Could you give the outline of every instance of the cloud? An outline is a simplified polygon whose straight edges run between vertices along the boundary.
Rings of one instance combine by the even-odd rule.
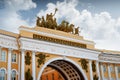
[[[76,9],[77,4],[78,5],[77,1],[73,0],[69,1],[67,0],[62,1],[64,2],[57,2],[56,4],[50,3],[47,4],[47,9],[45,10],[40,10],[38,14],[38,16],[44,16],[48,13],[54,12],[54,10],[57,6],[58,10],[58,11],[55,16],[58,20],[59,23],[59,20],[64,19],[70,22],[71,23],[76,24],[74,25],[79,26],[83,29],[82,30],[80,35],[84,36],[86,39],[93,40],[96,42],[96,47],[99,48],[116,50],[120,50],[120,48],[118,44],[120,44],[120,18],[116,19],[112,18],[112,17],[109,12],[103,12],[95,14],[93,14],[89,11],[88,10],[84,10],[80,11]]]
[[[32,8],[35,8],[36,6],[37,5],[33,2],[31,1],[33,0],[6,0],[5,3],[7,4],[5,4],[8,9],[12,10],[12,9],[16,11],[23,10],[28,10]]]
[[[30,20],[23,20],[21,14],[20,16],[18,12],[21,10],[30,10],[31,8],[35,8],[36,6],[37,5],[33,2],[31,1],[33,0],[5,0],[4,3],[4,7],[5,5],[4,9],[1,9],[0,12],[1,17],[0,20],[1,21],[0,24],[1,29],[5,29],[9,31],[16,32],[18,32],[18,30],[17,30],[19,26],[24,25],[28,26],[29,24],[30,26],[29,21]]]

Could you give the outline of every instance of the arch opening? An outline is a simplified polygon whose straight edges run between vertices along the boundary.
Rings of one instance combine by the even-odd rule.
[[[54,61],[53,61],[47,65],[43,72],[42,71],[41,80],[85,80],[85,79],[80,70],[72,63],[68,61],[64,60],[56,60]],[[56,79],[53,78],[57,77],[56,78]]]

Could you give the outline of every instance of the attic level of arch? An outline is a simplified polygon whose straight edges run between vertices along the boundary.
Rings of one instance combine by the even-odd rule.
[[[52,29],[61,31],[74,34],[77,35],[79,35],[79,31],[80,33],[79,28],[80,27],[75,28],[74,24],[69,24],[69,22],[64,20],[59,24],[56,22],[56,18],[54,18],[54,16],[56,13],[58,9],[56,7],[54,14],[51,13],[46,15],[46,20],[43,15],[40,19],[40,17],[37,17],[36,24],[36,26],[41,27]]]
[[[56,43],[61,44],[72,46],[83,48],[86,48],[86,44],[85,44],[74,42],[63,40],[58,39],[49,37],[36,34],[33,34],[33,39],[41,40],[46,41],[52,42]]]

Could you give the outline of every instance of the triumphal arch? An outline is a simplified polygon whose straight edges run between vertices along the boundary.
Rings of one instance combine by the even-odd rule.
[[[81,36],[79,31],[79,27],[76,27],[72,24],[67,21],[63,20],[60,24],[57,24],[56,19],[54,16],[57,10],[56,8],[54,14],[47,14],[45,20],[45,17],[37,17],[36,26],[32,28],[31,28],[24,26],[20,26],[19,29],[19,34],[14,33],[2,30],[0,30],[0,80],[120,80],[120,52],[117,51],[105,50],[96,49],[94,46],[95,44],[93,41],[85,40],[83,36]]]

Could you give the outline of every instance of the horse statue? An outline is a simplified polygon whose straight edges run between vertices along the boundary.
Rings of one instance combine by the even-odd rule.
[[[76,34],[79,35],[79,27],[78,27],[76,28],[75,29],[75,36]]]
[[[72,33],[73,35],[74,31],[74,26],[75,25],[71,24],[70,25],[68,28],[68,32]]]
[[[64,31],[65,27],[65,22],[67,21],[63,20],[59,26],[58,25],[57,30]]]

